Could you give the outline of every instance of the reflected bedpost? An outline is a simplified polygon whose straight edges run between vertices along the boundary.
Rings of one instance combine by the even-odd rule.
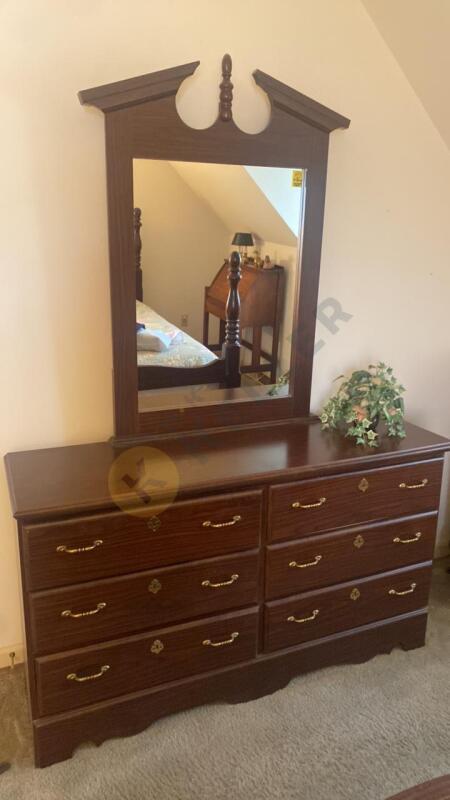
[[[226,383],[227,387],[240,387],[240,307],[239,284],[241,277],[241,259],[240,255],[237,251],[233,251],[230,258],[228,274],[229,292],[226,305],[225,340],[223,351],[225,362],[225,369]]]
[[[142,225],[141,218],[141,209],[136,206],[133,210],[133,234],[135,263],[136,285],[136,299],[143,302],[143,287],[141,263],[142,240],[141,239],[140,230]]]

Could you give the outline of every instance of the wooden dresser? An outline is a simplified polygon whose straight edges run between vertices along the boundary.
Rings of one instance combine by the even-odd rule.
[[[18,521],[23,592],[27,664],[36,764],[41,767],[69,757],[80,742],[136,733],[161,716],[210,701],[243,702],[285,686],[294,675],[326,665],[364,660],[400,645],[406,649],[423,646],[444,452],[449,442],[409,424],[404,441],[384,440],[377,451],[363,450],[335,434],[321,432],[319,424],[293,423],[149,441],[169,457],[179,472],[179,490],[175,501],[163,511],[142,517],[120,511],[108,492],[108,473],[120,451],[107,443],[8,454],[6,464],[14,514]]]

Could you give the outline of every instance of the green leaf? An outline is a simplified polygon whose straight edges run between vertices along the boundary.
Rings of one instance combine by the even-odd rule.
[[[366,370],[359,370],[352,373],[351,379],[358,380],[368,380],[372,377],[370,373]]]

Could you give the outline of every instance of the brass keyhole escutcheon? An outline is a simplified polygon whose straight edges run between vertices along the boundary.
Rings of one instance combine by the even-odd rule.
[[[365,478],[363,478],[360,482],[358,486],[358,489],[362,492],[366,492],[369,487],[369,483],[367,479]]]
[[[360,548],[365,544],[365,541],[362,535],[360,535],[360,534],[356,536],[353,542],[353,545],[357,548],[359,549]]]
[[[161,521],[158,516],[154,516],[150,517],[147,523],[147,527],[153,532],[155,532],[159,529],[161,525]]]
[[[156,595],[160,590],[161,590],[162,586],[161,582],[157,579],[155,577],[148,586],[148,591],[151,593]]]
[[[359,590],[355,587],[351,592],[350,594],[350,598],[355,601],[359,598],[361,594]]]
[[[163,649],[164,649],[164,645],[161,640],[157,639],[152,643],[152,644],[150,649],[152,654],[156,654],[156,655],[160,654]]]

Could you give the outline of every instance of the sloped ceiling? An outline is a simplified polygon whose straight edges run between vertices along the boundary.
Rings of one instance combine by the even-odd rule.
[[[179,162],[170,162],[172,166],[195,193],[210,206],[231,234],[240,231],[253,233],[257,239],[292,246],[297,246],[297,238],[254,181],[242,166],[232,165]]]
[[[450,0],[362,0],[363,4],[386,42],[404,73],[448,147],[450,148],[450,108],[448,83],[450,75]]]

